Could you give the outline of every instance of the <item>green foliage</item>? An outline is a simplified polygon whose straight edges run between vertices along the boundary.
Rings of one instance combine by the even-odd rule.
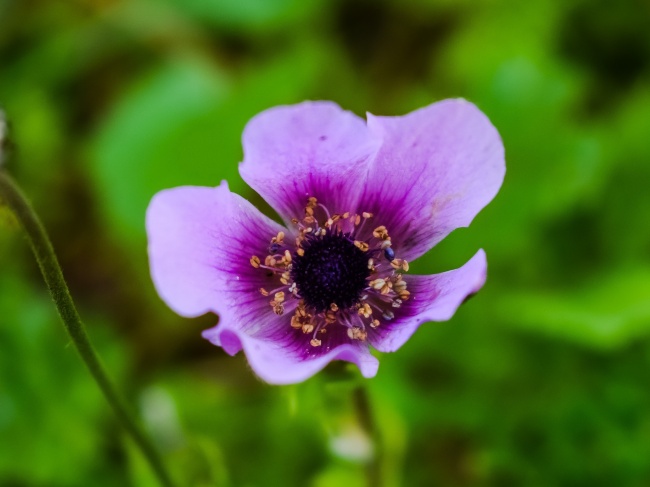
[[[200,339],[200,331],[214,324],[215,316],[186,321],[173,315],[155,295],[146,270],[144,215],[151,196],[160,189],[187,184],[215,186],[227,178],[230,187],[273,216],[273,212],[238,176],[242,128],[251,117],[267,107],[310,99],[332,99],[357,113],[400,114],[445,97],[462,96],[480,105],[500,131],[506,148],[508,170],[502,191],[467,229],[458,230],[412,266],[416,273],[439,272],[462,265],[480,246],[488,251],[488,285],[447,323],[425,325],[399,352],[382,356],[378,377],[368,384],[386,450],[381,472],[385,485],[506,486],[638,486],[650,483],[650,394],[646,380],[650,359],[650,169],[647,136],[650,125],[650,12],[641,0],[608,1],[379,1],[215,0],[23,2],[0,1],[0,105],[11,121],[12,149],[7,166],[30,195],[51,233],[74,297],[109,370],[136,406],[181,486],[365,485],[365,459],[340,453],[336,441],[349,437],[364,442],[347,401],[352,385],[322,375],[295,387],[271,388],[254,379],[243,357],[232,358]],[[66,338],[14,220],[0,210],[0,485],[156,485],[140,454],[116,429],[114,420]]]

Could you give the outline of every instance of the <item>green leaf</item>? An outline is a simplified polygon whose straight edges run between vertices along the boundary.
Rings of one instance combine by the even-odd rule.
[[[202,60],[185,58],[171,62],[152,73],[126,93],[102,127],[91,150],[91,156],[109,216],[125,234],[144,235],[144,215],[151,197],[159,190],[173,186],[199,184],[218,185],[221,180],[234,178],[237,174],[236,160],[220,161],[218,157],[221,133],[217,110],[227,90],[227,83],[212,67]]]
[[[638,268],[625,271],[619,270],[609,275],[599,275],[599,280],[585,284],[584,288],[571,290],[529,291],[507,294],[501,300],[498,306],[499,312],[506,323],[600,349],[613,349],[621,347],[639,338],[650,335],[650,268]]]

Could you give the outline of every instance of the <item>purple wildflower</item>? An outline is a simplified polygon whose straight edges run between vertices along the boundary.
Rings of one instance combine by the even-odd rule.
[[[204,332],[204,337],[232,355],[243,349],[253,370],[268,383],[283,384],[305,380],[334,359],[354,362],[366,378],[376,375],[379,361],[369,352],[369,345],[385,353],[400,348],[423,322],[448,320],[467,297],[480,289],[486,280],[486,257],[481,249],[462,268],[431,276],[409,275],[409,262],[425,253],[454,229],[469,225],[476,214],[496,195],[505,173],[503,145],[495,128],[475,106],[464,100],[444,100],[401,117],[377,117],[369,114],[367,122],[329,102],[311,102],[269,109],[250,120],[243,134],[244,160],[239,169],[244,180],[270,203],[283,219],[285,226],[272,221],[222,183],[219,187],[180,187],[159,192],[153,199],[146,215],[152,278],[163,300],[180,315],[197,316],[211,311],[220,315],[219,325]]]

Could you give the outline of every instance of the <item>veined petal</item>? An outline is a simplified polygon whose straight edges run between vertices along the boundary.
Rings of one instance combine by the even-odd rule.
[[[282,339],[269,337],[267,333],[262,331],[258,334],[252,335],[236,328],[232,328],[227,324],[230,320],[226,319],[224,323],[204,332],[202,336],[215,344],[221,346],[229,353],[233,354],[243,348],[249,363],[256,374],[263,380],[271,384],[287,384],[300,382],[310,377],[325,367],[332,360],[342,360],[354,363],[358,366],[362,375],[367,378],[375,377],[378,367],[378,360],[370,354],[367,346],[352,344],[343,344],[327,349],[316,349],[310,346],[307,340],[300,340],[305,345],[296,347],[296,343],[289,337],[293,332],[286,322],[283,327],[269,326],[277,333],[286,330],[286,336]],[[279,317],[274,317],[279,321]]]
[[[442,101],[400,117],[379,117],[368,114],[368,126],[371,132],[382,141],[382,146],[370,165],[364,194],[360,202],[360,207],[375,214],[376,220],[390,229],[394,247],[400,258],[412,260],[425,253],[454,229],[468,226],[477,213],[494,198],[502,183],[505,172],[504,149],[497,131],[484,114],[470,102],[459,99]]]
[[[153,198],[147,211],[146,224],[149,241],[148,250],[153,281],[162,299],[177,313],[184,316],[197,316],[210,311],[221,313],[234,306],[258,308],[265,302],[257,290],[264,285],[267,278],[264,273],[250,265],[250,257],[264,252],[270,238],[285,229],[263,215],[247,201],[230,191],[225,181],[218,187],[180,187],[162,191]]]
[[[302,218],[308,197],[314,196],[333,213],[341,213],[354,210],[366,178],[368,162],[378,148],[379,141],[373,137],[362,119],[331,102],[305,102],[297,105],[276,107],[265,111],[253,118],[246,127],[243,135],[244,161],[240,166],[240,173],[245,181],[263,197],[280,215],[289,226],[291,218]]]
[[[448,321],[467,297],[477,292],[485,283],[487,272],[486,256],[484,250],[479,250],[465,265],[458,269],[435,275],[426,276],[408,275],[408,288],[411,293],[411,298],[394,311],[395,316],[393,320],[384,323],[369,336],[372,345],[378,350],[384,352],[391,352],[397,350],[406,342],[422,323],[430,321]]]

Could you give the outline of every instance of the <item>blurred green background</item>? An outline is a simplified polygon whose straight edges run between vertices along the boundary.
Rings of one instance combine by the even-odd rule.
[[[359,114],[399,115],[442,98],[462,96],[476,103],[500,130],[506,148],[508,173],[501,192],[468,229],[458,230],[413,266],[418,274],[460,267],[480,246],[486,249],[490,268],[487,286],[447,323],[425,324],[399,352],[382,356],[378,376],[367,383],[386,452],[380,464],[386,486],[650,486],[650,5],[646,0],[413,1],[189,0],[0,0],[0,103],[12,125],[9,170],[28,193],[49,230],[80,312],[113,377],[139,412],[181,486],[362,486],[370,448],[351,407],[349,385],[330,381],[325,373],[294,387],[270,387],[255,378],[242,355],[232,359],[200,338],[200,332],[216,322],[214,315],[192,320],[176,317],[157,297],[148,274],[143,218],[148,201],[158,189],[186,184],[213,185],[227,178],[232,189],[269,211],[237,174],[242,129],[249,118],[267,107],[310,99],[330,99]],[[121,431],[67,338],[16,222],[0,207],[0,486],[155,486],[139,453]]]

